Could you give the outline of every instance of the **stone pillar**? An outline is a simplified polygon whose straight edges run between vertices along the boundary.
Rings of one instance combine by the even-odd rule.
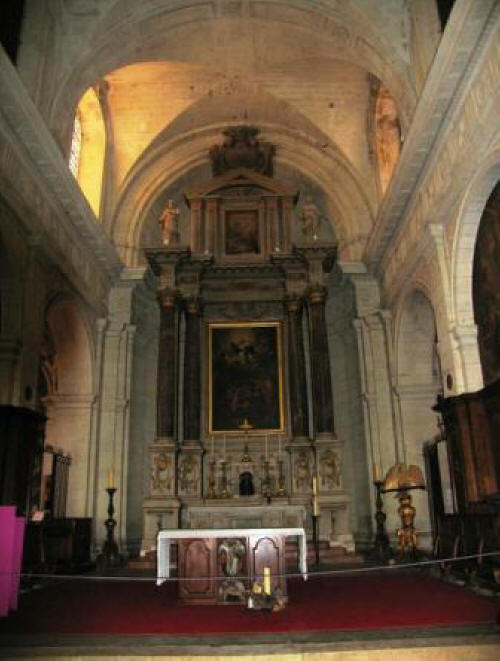
[[[157,398],[157,439],[170,439],[174,438],[175,415],[177,403],[176,372],[176,358],[177,354],[176,337],[176,302],[174,292],[167,287],[159,292],[160,316],[159,346],[157,381],[158,385]]]
[[[285,301],[288,324],[288,350],[289,372],[289,389],[292,438],[299,438],[308,436],[309,429],[306,382],[306,374],[304,350],[302,324],[302,301],[294,296]]]
[[[184,387],[183,435],[185,441],[200,441],[201,396],[200,353],[201,331],[201,302],[198,297],[187,299],[186,306],[185,329]]]
[[[315,436],[322,435],[334,436],[333,406],[327,330],[325,312],[326,288],[322,286],[313,286],[309,292],[310,353],[311,363],[311,376],[313,407],[313,420]]]

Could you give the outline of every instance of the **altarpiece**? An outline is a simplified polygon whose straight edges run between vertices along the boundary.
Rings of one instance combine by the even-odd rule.
[[[353,552],[354,548],[349,519],[349,500],[343,487],[342,466],[343,441],[336,436],[334,428],[331,377],[325,309],[328,275],[336,259],[336,245],[319,241],[316,234],[304,232],[302,241],[292,244],[293,223],[299,222],[294,208],[300,192],[273,177],[274,146],[259,139],[256,127],[242,126],[227,128],[223,144],[210,149],[213,178],[184,193],[189,210],[189,245],[181,244],[176,229],[160,248],[145,251],[157,280],[160,321],[158,372],[157,437],[149,448],[149,495],[143,502],[143,553],[155,548],[158,529],[309,527],[313,482],[315,476],[320,510],[320,539]]]

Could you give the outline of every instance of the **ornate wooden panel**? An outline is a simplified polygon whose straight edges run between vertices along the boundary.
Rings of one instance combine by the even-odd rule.
[[[179,541],[179,574],[183,579],[179,587],[179,592],[181,599],[194,603],[200,603],[215,602],[216,597],[215,590],[215,555],[214,551],[215,539],[188,539]]]

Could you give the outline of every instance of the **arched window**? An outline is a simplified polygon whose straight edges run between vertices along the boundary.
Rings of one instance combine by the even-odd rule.
[[[76,179],[78,179],[78,175],[80,160],[82,136],[82,127],[79,112],[77,111],[74,121],[72,135],[69,159],[69,166],[70,170]]]
[[[69,161],[69,166],[96,217],[99,218],[100,211],[106,140],[105,125],[100,100],[95,90],[91,86],[80,99],[75,117]]]

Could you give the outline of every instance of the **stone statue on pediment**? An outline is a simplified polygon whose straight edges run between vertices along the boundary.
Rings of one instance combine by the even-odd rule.
[[[311,196],[307,196],[301,211],[302,232],[306,240],[310,241],[314,241],[318,240],[319,230],[321,218],[317,205],[314,202]]]
[[[173,200],[169,199],[167,204],[159,218],[159,222],[162,234],[162,243],[166,246],[173,244],[177,244],[179,241],[179,231],[178,224],[180,211]]]

